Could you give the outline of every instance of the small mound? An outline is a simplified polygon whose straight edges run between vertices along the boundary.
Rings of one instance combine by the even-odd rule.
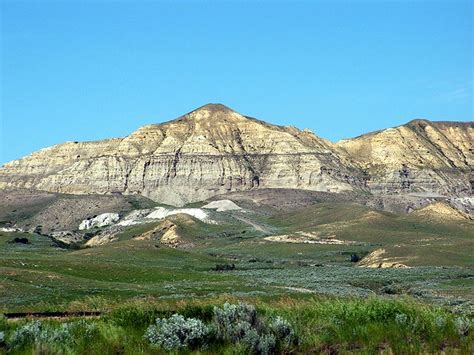
[[[178,232],[178,228],[176,225],[172,225],[171,227],[167,229],[165,233],[161,236],[160,243],[169,247],[176,248],[180,247],[189,246],[189,244],[184,242],[182,238]]]
[[[371,253],[362,259],[358,264],[359,267],[374,268],[408,268],[408,266],[404,264],[400,263],[396,261],[392,258],[385,258],[383,257],[386,253],[385,249],[380,248],[375,250]]]
[[[85,244],[85,246],[90,247],[94,247],[104,245],[112,242],[119,239],[118,238],[115,233],[107,233],[105,234],[100,234],[95,236],[88,240]]]
[[[134,238],[134,239],[139,240],[160,240],[164,234],[170,230],[171,229],[176,227],[176,225],[172,222],[168,220],[164,220],[164,221],[154,228]]]
[[[413,212],[412,211],[412,215],[425,218],[436,221],[460,221],[472,219],[469,215],[453,207],[447,203],[443,202],[435,202]]]
[[[159,243],[169,247],[176,248],[185,248],[192,247],[194,244],[186,240],[181,234],[179,230],[179,226],[177,223],[182,224],[192,224],[196,223],[192,218],[187,215],[184,214],[180,215],[173,215],[172,217],[168,218],[163,221],[157,226],[151,230],[146,232],[139,236],[133,239],[140,240],[150,240],[161,241]]]
[[[214,209],[218,212],[232,211],[235,210],[241,210],[242,208],[240,207],[232,201],[230,200],[219,200],[217,201],[213,201],[209,203],[202,207],[202,208],[209,209]]]
[[[203,222],[192,216],[187,214],[181,213],[182,214],[177,214],[171,215],[166,218],[166,220],[170,221],[179,226],[187,226],[197,228],[204,226]]]
[[[383,214],[377,211],[369,211],[365,213],[359,218],[357,219],[362,219],[368,221],[373,221],[381,219],[385,217]]]

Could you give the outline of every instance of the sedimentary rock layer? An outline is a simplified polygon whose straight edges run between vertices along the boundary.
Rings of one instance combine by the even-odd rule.
[[[395,194],[406,193],[423,193],[429,195],[467,195],[472,194],[473,183],[474,149],[474,122],[432,122],[425,120],[414,120],[405,125],[367,134],[356,138],[338,142],[336,146],[347,152],[359,165],[366,175],[368,187],[375,193]]]
[[[197,201],[228,192],[262,188],[279,188],[284,187],[333,192],[365,190],[364,181],[360,171],[346,154],[340,151],[331,143],[316,136],[312,132],[291,127],[276,126],[241,115],[220,104],[209,104],[167,123],[145,126],[125,138],[107,140],[95,142],[69,142],[41,150],[21,159],[6,164],[0,170],[0,188],[31,188],[48,191],[74,194],[107,193],[141,194],[159,202],[176,205]]]

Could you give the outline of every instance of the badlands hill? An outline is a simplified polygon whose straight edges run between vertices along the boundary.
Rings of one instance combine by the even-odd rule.
[[[307,131],[301,131],[295,128],[275,126],[241,115],[220,104],[209,104],[167,123],[144,126],[125,138],[107,140],[95,142],[69,142],[41,150],[25,158],[6,164],[0,171],[0,188],[27,188],[72,194],[107,193],[140,194],[165,204],[178,205],[201,200],[226,192],[262,188],[287,187],[311,190],[338,192],[364,188],[364,183],[356,166],[344,155],[340,155],[332,144]]]
[[[372,192],[396,193],[411,192],[421,192],[438,195],[454,195],[471,194],[474,181],[473,173],[474,159],[474,122],[431,122],[427,120],[414,120],[404,125],[371,133],[352,139],[340,141],[335,145],[348,153],[369,176],[368,185]]]
[[[139,194],[159,202],[178,206],[227,193],[260,189],[284,188],[330,192],[416,193],[424,193],[430,196],[469,196],[472,190],[471,172],[473,160],[474,123],[449,123],[418,120],[399,127],[384,130],[334,144],[318,137],[308,130],[272,125],[240,114],[221,104],[208,104],[172,121],[161,124],[144,126],[126,137],[93,142],[69,142],[41,150],[21,159],[5,164],[0,170],[0,189],[30,189],[69,194]]]

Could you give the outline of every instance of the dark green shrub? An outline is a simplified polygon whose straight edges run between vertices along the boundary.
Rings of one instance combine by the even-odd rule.
[[[178,311],[180,314],[187,318],[197,318],[203,321],[208,322],[212,320],[213,319],[214,311],[214,307],[211,305],[202,305],[188,304],[183,308]]]
[[[355,263],[360,261],[361,258],[355,253],[353,253],[352,255],[351,253],[350,260],[350,261]]]
[[[211,269],[214,271],[230,271],[235,269],[235,264],[215,264],[217,265],[213,268]]]

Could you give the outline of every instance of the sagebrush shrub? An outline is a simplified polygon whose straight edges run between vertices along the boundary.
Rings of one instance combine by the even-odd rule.
[[[145,337],[151,344],[159,346],[167,350],[171,350],[183,348],[193,348],[205,344],[208,335],[210,330],[202,321],[192,318],[185,318],[181,315],[175,314],[168,319],[157,319],[155,324],[148,327],[145,334]]]
[[[150,343],[169,351],[190,348],[196,348],[203,345],[222,342],[234,344],[251,354],[268,354],[273,353],[278,349],[286,348],[294,343],[296,337],[292,327],[287,321],[280,317],[266,319],[258,315],[254,306],[242,303],[236,304],[225,303],[222,307],[214,307],[212,322],[208,327],[201,320],[193,318],[186,318],[179,314],[174,314],[170,318],[156,319],[156,323],[148,327],[144,336]]]
[[[291,345],[295,340],[295,334],[293,329],[290,323],[281,317],[277,316],[270,324],[270,327],[277,340],[286,346]]]
[[[270,354],[275,352],[276,344],[276,339],[275,335],[271,334],[265,334],[260,337],[257,347],[257,348],[253,350],[257,353],[264,355]]]
[[[435,319],[435,323],[438,328],[443,328],[445,327],[447,322],[446,321],[445,317],[438,315]]]
[[[254,306],[241,303],[237,304],[230,304],[226,302],[222,308],[214,307],[214,324],[216,328],[218,338],[224,340],[228,340],[232,342],[237,342],[242,339],[249,330],[255,327],[258,331],[260,327],[258,323],[257,313]]]
[[[395,318],[395,322],[400,325],[404,326],[408,324],[408,317],[407,315],[403,313],[398,313],[400,314],[396,314]]]
[[[473,324],[471,323],[473,322],[468,319],[463,317],[459,317],[455,319],[454,323],[457,333],[461,336],[467,336],[470,331]]]
[[[100,335],[100,330],[96,323],[92,322],[82,319],[75,321],[62,324],[60,328],[55,330],[56,333],[64,333],[64,338],[65,340],[69,339],[69,341],[90,341],[94,339]],[[56,335],[56,337],[61,337],[61,335]]]
[[[240,344],[244,346],[248,352],[258,354],[266,354],[273,353],[278,347],[285,348],[292,344],[295,339],[295,334],[290,324],[285,320],[280,317],[268,321],[258,315],[254,306],[241,303],[236,305],[225,303],[222,308],[214,307],[214,324],[216,331],[216,335],[218,339],[235,344]]]
[[[10,339],[10,345],[14,348],[19,348],[35,344],[42,344],[53,345],[64,348],[76,342],[83,341],[92,341],[99,333],[99,329],[95,323],[88,322],[85,320],[79,320],[77,321],[63,323],[58,327],[54,328],[45,326],[41,321],[35,321],[27,323],[14,331]]]
[[[65,346],[69,344],[73,343],[74,339],[73,335],[71,333],[70,328],[67,323],[62,323],[58,328],[53,330],[45,329],[42,334],[41,340],[46,341],[50,344],[57,344],[61,346]]]
[[[16,329],[13,333],[10,340],[10,344],[12,348],[21,347],[40,341],[44,337],[43,332],[43,326],[42,322],[38,321],[33,321],[26,324]]]

